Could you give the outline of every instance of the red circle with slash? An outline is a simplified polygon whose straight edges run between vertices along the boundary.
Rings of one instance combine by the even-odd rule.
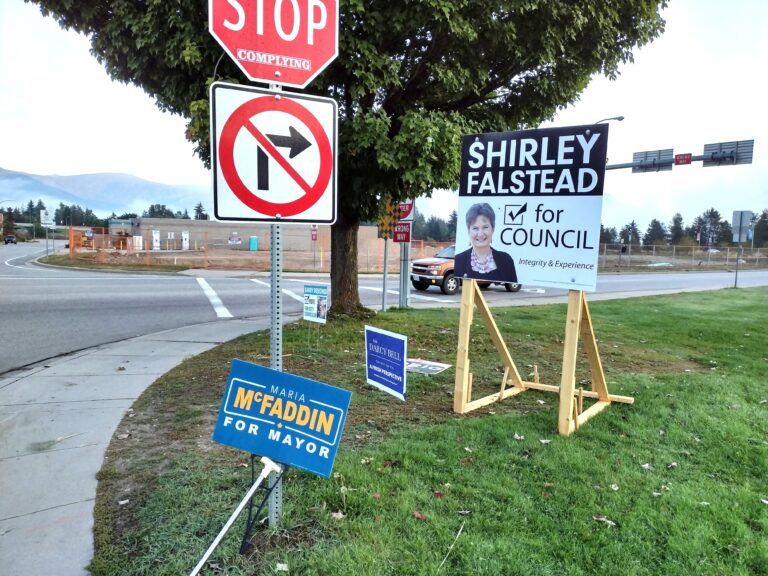
[[[320,122],[308,109],[290,99],[271,96],[253,99],[238,107],[227,120],[222,130],[219,148],[219,161],[223,177],[236,197],[248,207],[262,214],[278,217],[295,216],[309,209],[323,196],[329,183],[333,167],[333,156],[329,140]],[[242,128],[247,130],[270,157],[279,164],[305,193],[300,199],[285,203],[277,203],[268,201],[254,194],[241,179],[237,170],[234,157],[234,148],[236,138]],[[313,183],[307,182],[264,134],[251,121],[253,117],[261,113],[274,111],[286,113],[301,121],[310,131],[319,148],[320,166],[317,177]]]

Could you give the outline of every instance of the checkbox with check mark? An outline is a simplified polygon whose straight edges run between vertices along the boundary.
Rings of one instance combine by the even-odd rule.
[[[520,205],[505,205],[504,214],[504,221],[505,225],[523,225],[523,218],[524,214],[527,210],[527,203]]]

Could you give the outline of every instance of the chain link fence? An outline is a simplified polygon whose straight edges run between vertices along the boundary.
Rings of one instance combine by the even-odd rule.
[[[738,260],[739,268],[750,269],[768,269],[768,249],[762,248],[743,247],[739,248],[730,246],[714,247],[667,245],[644,246],[615,244],[602,244],[600,248],[599,268],[603,271],[619,269],[656,269],[670,268],[683,270],[720,269],[728,269],[736,266]]]
[[[97,262],[123,266],[139,265],[149,267],[160,265],[193,268],[237,269],[259,271],[268,271],[270,267],[269,235],[242,237],[238,235],[225,236],[204,232],[197,234],[169,232],[162,235],[156,231],[150,231],[141,235],[115,234],[106,229],[90,228],[85,230],[72,229],[69,233],[68,249],[71,256],[89,257]],[[738,259],[739,267],[745,269],[768,269],[768,249],[730,246],[712,247],[669,245],[646,246],[615,244],[600,244],[598,266],[602,272],[621,270],[652,270],[673,269],[677,270],[728,269],[735,267]],[[283,243],[283,266],[286,271],[330,272],[330,228],[324,227],[298,239],[290,236]],[[377,237],[375,227],[361,227],[358,237],[358,270],[362,273],[381,273],[384,269],[385,240]],[[410,261],[432,256],[453,242],[437,242],[425,240],[412,240]],[[390,241],[387,248],[388,272],[397,273],[400,268],[402,244]]]

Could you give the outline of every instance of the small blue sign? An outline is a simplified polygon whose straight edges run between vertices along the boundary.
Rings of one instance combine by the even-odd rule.
[[[283,464],[296,467],[327,478],[331,475],[333,464],[342,433],[352,392],[325,384],[240,360],[234,358],[213,435],[214,441],[269,458]]]
[[[404,401],[406,394],[406,371],[407,337],[396,333],[365,325],[366,368],[367,383],[376,387]]]

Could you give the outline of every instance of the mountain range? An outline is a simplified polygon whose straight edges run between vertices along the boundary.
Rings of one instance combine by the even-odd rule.
[[[59,175],[37,175],[0,168],[0,204],[4,210],[9,207],[25,209],[30,199],[35,203],[40,199],[51,213],[62,203],[66,205],[76,204],[84,209],[89,208],[99,217],[104,218],[114,213],[118,215],[132,212],[140,215],[153,204],[163,204],[173,211],[187,210],[191,216],[195,206],[200,202],[210,212],[212,193],[210,187],[195,185],[169,185],[150,181],[127,174],[115,173],[104,173],[63,176]]]

